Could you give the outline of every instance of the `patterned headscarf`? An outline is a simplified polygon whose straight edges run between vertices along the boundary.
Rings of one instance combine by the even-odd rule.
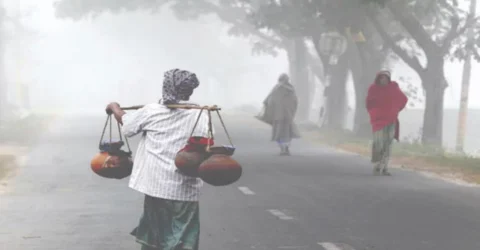
[[[173,69],[168,71],[164,73],[163,89],[162,98],[163,104],[175,104],[180,101],[184,101],[188,100],[194,89],[199,86],[199,81],[194,73],[184,70],[177,69]]]

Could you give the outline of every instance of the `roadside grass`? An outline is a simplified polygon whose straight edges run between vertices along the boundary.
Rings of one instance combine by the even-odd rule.
[[[442,149],[437,147],[425,146],[418,143],[396,142],[393,147],[391,160],[393,164],[398,165],[404,168],[422,171],[431,172],[442,175],[455,176],[469,182],[480,184],[480,158],[467,155],[449,153]],[[303,129],[304,136],[315,142],[341,149],[347,151],[359,154],[369,158],[371,153],[371,140],[368,138],[361,138],[355,135],[350,131],[323,129]]]
[[[13,169],[13,168],[15,161],[15,156],[11,154],[3,154],[5,155],[0,155],[0,180],[1,180],[7,176]]]
[[[48,126],[54,118],[53,116],[42,116],[33,114],[21,120],[10,122],[4,122],[0,129],[0,180],[8,176],[8,175],[15,167],[17,155],[25,152],[20,152],[20,148],[27,148],[36,143],[41,135],[45,132]]]

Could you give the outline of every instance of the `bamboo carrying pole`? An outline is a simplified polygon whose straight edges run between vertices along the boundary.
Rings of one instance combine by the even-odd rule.
[[[200,109],[212,111],[220,111],[221,109],[221,108],[215,105],[211,106],[201,106],[182,104],[171,104],[165,106],[172,109]],[[135,106],[125,107],[121,107],[122,110],[136,110],[144,107],[144,105],[137,105]]]

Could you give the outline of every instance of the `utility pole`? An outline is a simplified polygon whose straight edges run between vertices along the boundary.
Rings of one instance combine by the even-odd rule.
[[[474,41],[474,34],[473,21],[476,15],[476,0],[471,0],[470,5],[470,11],[469,15],[468,20],[471,26],[468,31],[467,44],[468,51],[466,56],[463,70],[463,74],[461,94],[459,116],[458,121],[457,132],[456,151],[459,153],[464,153],[464,142],[466,130],[466,125],[468,110],[468,104],[469,92],[471,73],[472,48]]]
[[[24,75],[26,74],[25,69],[25,49],[24,45],[25,37],[25,31],[21,29],[20,16],[21,10],[21,6],[20,1],[17,1],[16,4],[15,14],[13,18],[18,19],[13,21],[19,23],[15,27],[15,33],[14,37],[15,43],[14,47],[16,64],[15,69],[16,76],[14,82],[16,85],[16,90],[15,101],[22,109],[26,107],[28,99],[27,94],[27,87]]]

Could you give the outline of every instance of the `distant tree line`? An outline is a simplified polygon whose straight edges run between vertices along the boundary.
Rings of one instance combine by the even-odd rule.
[[[306,119],[311,108],[313,83],[309,76],[313,74],[321,82],[329,79],[327,104],[328,126],[335,127],[343,126],[346,108],[346,83],[348,74],[352,75],[354,85],[357,107],[354,120],[354,131],[361,136],[369,133],[368,115],[363,107],[367,90],[376,73],[383,65],[402,60],[418,74],[425,97],[425,109],[423,127],[422,142],[427,144],[442,145],[444,93],[448,85],[445,75],[444,67],[447,60],[464,60],[468,51],[473,52],[475,59],[479,60],[480,33],[476,32],[475,42],[467,44],[466,30],[471,27],[478,31],[480,27],[477,17],[460,8],[457,0],[314,0],[224,0],[220,1],[202,0],[159,0],[153,1],[131,0],[60,0],[55,3],[57,17],[78,20],[89,17],[94,17],[106,11],[117,13],[125,11],[147,10],[155,12],[164,7],[169,7],[180,20],[195,20],[204,15],[214,15],[230,26],[229,35],[250,38],[253,53],[266,53],[274,56],[280,51],[285,51],[288,57],[291,77],[301,98],[299,113],[299,119]],[[330,56],[325,53],[320,42],[323,35],[334,31],[345,37],[347,42],[346,51],[338,56],[337,64],[330,65]],[[412,101],[420,99],[418,91],[413,88],[407,88]],[[313,44],[316,53],[311,53],[307,44]],[[422,63],[422,58],[426,58],[426,63]]]

